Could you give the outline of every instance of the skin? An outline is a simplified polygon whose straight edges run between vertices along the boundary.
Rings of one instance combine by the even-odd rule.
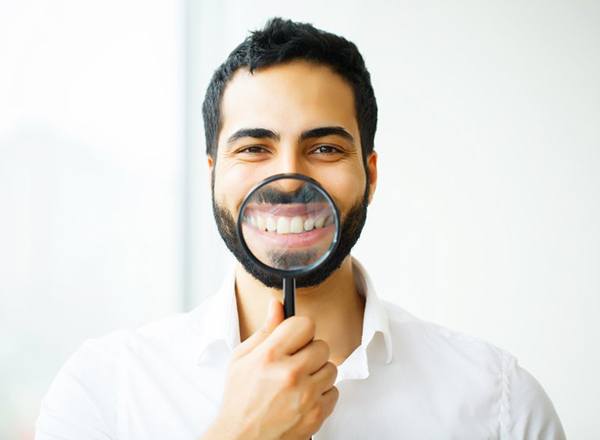
[[[361,343],[364,301],[355,288],[350,256],[321,285],[297,290],[296,316],[284,321],[281,305],[281,291],[267,288],[246,272],[240,263],[236,269],[236,287],[241,343],[236,350],[229,368],[223,406],[215,424],[204,438],[259,438],[306,439],[316,432],[335,405],[337,390],[333,386],[337,368]],[[224,91],[221,110],[222,126],[219,134],[217,158],[208,157],[208,165],[215,178],[214,193],[216,201],[236,217],[243,198],[253,186],[268,176],[280,173],[301,173],[318,180],[334,199],[343,218],[363,198],[366,181],[352,89],[346,81],[328,67],[299,60],[258,70],[251,74],[244,68],[236,72]],[[370,175],[369,202],[377,185],[377,155],[373,152],[367,159],[367,171]],[[341,127],[350,136],[323,133],[303,139],[302,134],[320,127]],[[242,129],[265,129],[272,133],[255,137],[234,135]],[[288,406],[297,401],[305,402],[301,407]]]

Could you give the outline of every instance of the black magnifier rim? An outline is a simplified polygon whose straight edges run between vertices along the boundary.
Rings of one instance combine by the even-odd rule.
[[[268,177],[253,187],[248,193],[244,199],[240,207],[237,220],[236,231],[240,242],[244,250],[253,262],[265,270],[282,277],[295,277],[308,274],[330,258],[335,251],[339,244],[340,232],[340,218],[339,211],[331,196],[327,192],[317,181],[305,175],[296,173],[282,173]],[[334,238],[328,249],[323,256],[309,266],[299,269],[290,270],[278,269],[267,265],[258,259],[249,248],[244,238],[242,231],[242,217],[246,207],[250,200],[252,195],[260,188],[269,184],[277,180],[292,178],[302,180],[311,184],[323,195],[333,209],[336,229]]]

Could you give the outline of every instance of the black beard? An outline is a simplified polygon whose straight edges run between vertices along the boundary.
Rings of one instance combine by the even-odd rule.
[[[339,243],[335,250],[317,269],[303,275],[296,277],[296,288],[315,286],[320,284],[339,268],[359,238],[366,221],[368,201],[368,181],[361,201],[360,201],[351,208],[346,217],[342,222]],[[282,289],[282,278],[264,269],[256,264],[243,249],[236,231],[236,222],[231,213],[216,202],[213,190],[212,197],[213,213],[219,232],[227,247],[248,272],[255,278],[269,288]]]

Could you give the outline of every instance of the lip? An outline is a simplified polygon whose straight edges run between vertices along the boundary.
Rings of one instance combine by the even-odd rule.
[[[278,234],[275,232],[263,231],[247,223],[243,223],[242,227],[244,238],[249,248],[252,250],[251,243],[255,242],[260,243],[266,247],[274,249],[299,249],[312,247],[324,240],[327,236],[331,236],[332,240],[335,233],[335,224],[331,224],[323,227],[300,233],[282,234]]]

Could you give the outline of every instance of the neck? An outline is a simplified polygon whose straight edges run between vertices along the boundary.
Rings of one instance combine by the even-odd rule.
[[[339,269],[332,273],[324,282],[317,286],[296,289],[296,315],[311,317],[315,321],[316,327],[315,339],[320,339],[328,343],[330,350],[330,361],[339,366],[360,344],[362,335],[362,328],[364,309],[364,299],[358,292],[355,285],[351,259],[349,255],[344,261]],[[236,293],[240,332],[240,340],[244,340],[259,329],[263,324],[270,299],[275,298],[282,302],[282,290],[267,288],[245,271],[242,265],[238,263],[236,270]]]

